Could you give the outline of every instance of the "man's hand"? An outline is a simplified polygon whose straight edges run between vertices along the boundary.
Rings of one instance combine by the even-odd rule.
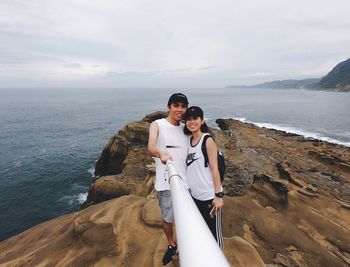
[[[171,156],[168,152],[164,151],[159,151],[160,157],[159,157],[162,163],[165,164],[166,164],[168,160],[173,160]]]

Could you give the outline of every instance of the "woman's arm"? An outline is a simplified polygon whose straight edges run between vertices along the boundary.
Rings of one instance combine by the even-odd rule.
[[[217,146],[213,139],[212,138],[208,138],[206,142],[206,147],[208,156],[209,166],[210,167],[213,178],[214,186],[215,193],[220,192],[222,191],[222,187],[220,178],[220,174],[218,169],[218,165],[217,154],[218,153]],[[215,197],[213,201],[213,203],[215,207],[215,215],[217,211],[217,210],[223,207],[223,199],[221,198]]]

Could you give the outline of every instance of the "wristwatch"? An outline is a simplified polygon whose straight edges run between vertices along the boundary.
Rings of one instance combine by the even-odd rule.
[[[219,192],[215,193],[215,196],[219,198],[223,198],[224,194],[225,196],[224,192],[220,191],[222,192]]]

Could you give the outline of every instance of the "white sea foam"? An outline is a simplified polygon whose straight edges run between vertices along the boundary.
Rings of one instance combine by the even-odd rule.
[[[89,173],[92,175],[90,176],[94,178],[95,176],[95,168],[93,165],[92,167],[88,169],[88,173]]]
[[[78,194],[78,195],[77,199],[79,204],[81,204],[87,200],[88,193],[86,192],[87,193],[82,193]]]
[[[63,202],[69,205],[70,206],[74,205],[73,204],[74,198],[74,196],[64,196],[60,198],[59,201],[62,202]]]
[[[300,129],[292,127],[279,125],[270,123],[260,123],[246,120],[245,118],[232,118],[240,121],[243,122],[251,123],[259,127],[261,127],[283,131],[289,133],[295,134],[303,136],[307,138],[312,138],[332,143],[343,145],[349,147],[350,147],[350,142],[346,142],[335,139],[330,137],[324,136],[322,134],[314,132],[307,131]]]
[[[247,122],[247,119],[243,117],[230,117],[233,119],[238,120],[242,122]],[[222,117],[225,119],[230,119],[228,118]]]
[[[79,204],[79,205],[83,203],[87,198],[88,194],[87,192],[85,193],[80,193],[72,195],[67,195],[60,198],[59,201],[64,202],[70,206]]]

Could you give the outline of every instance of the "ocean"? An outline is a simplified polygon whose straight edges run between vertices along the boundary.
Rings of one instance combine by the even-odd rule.
[[[171,93],[182,92],[188,96],[191,105],[197,105],[203,107],[209,126],[215,126],[215,118],[234,118],[266,127],[278,129],[341,144],[350,147],[350,93],[300,90],[256,89],[231,89],[227,88],[193,89],[88,89],[30,88],[32,89],[0,89],[0,241],[8,238],[44,221],[78,210],[79,206],[86,198],[89,185],[94,178],[94,165],[107,141],[126,124],[131,121],[141,119],[148,113],[159,110],[166,110],[166,103]]]

